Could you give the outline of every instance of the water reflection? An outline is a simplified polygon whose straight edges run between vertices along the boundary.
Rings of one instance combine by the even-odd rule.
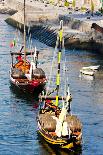
[[[94,78],[94,76],[86,75],[84,75],[80,73],[79,77],[81,80],[84,79],[92,81]]]
[[[0,15],[0,20],[2,20],[0,23],[0,35],[1,33],[0,42],[1,49],[0,52],[0,126],[0,154],[17,155],[35,155],[33,154],[42,155],[48,155],[52,154],[63,155],[78,155],[82,154],[89,155],[96,155],[103,154],[103,123],[103,71],[101,74],[97,75],[92,79],[85,77],[79,78],[80,69],[84,66],[95,65],[99,65],[103,66],[103,57],[98,54],[94,53],[94,51],[88,52],[89,51],[66,50],[66,63],[68,71],[68,77],[70,85],[70,89],[73,99],[71,106],[72,106],[72,113],[78,115],[83,124],[83,144],[81,150],[72,150],[68,152],[67,151],[59,150],[50,146],[44,141],[41,140],[37,133],[37,124],[36,119],[38,111],[38,104],[37,100],[35,96],[31,97],[31,96],[25,95],[16,89],[11,88],[9,81],[9,73],[11,58],[10,60],[9,47],[9,42],[14,39],[14,35],[15,29],[5,23],[2,15]],[[41,48],[41,51],[39,57],[42,66],[47,73],[50,71],[50,63],[52,60],[51,52],[51,48],[47,47],[39,42],[33,39],[33,44],[37,46],[37,50]],[[22,33],[20,37],[22,39]]]
[[[12,94],[15,98],[20,99],[20,103],[22,99],[24,102],[25,100],[26,104],[33,106],[33,108],[38,108],[39,104],[39,100],[38,95],[40,94],[37,93],[33,94],[25,93],[27,92],[24,93],[23,91],[16,87],[12,85],[9,86],[11,87],[9,87]]]

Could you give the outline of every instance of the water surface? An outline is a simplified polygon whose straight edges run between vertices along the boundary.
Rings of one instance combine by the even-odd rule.
[[[65,154],[73,155],[77,154],[90,155],[103,155],[103,78],[99,76],[99,77],[94,78],[86,76],[83,77],[79,77],[79,71],[82,66],[97,65],[103,65],[103,57],[97,54],[92,51],[88,52],[86,51],[70,50],[66,50],[67,65],[68,71],[68,76],[70,84],[70,89],[73,99],[71,106],[72,112],[77,115],[81,120],[83,124],[83,142],[82,146],[81,151],[77,151],[71,150],[69,153],[57,150],[49,146],[41,140],[37,133],[37,127],[36,118],[38,110],[38,104],[35,98],[31,98],[24,95],[20,92],[15,91],[11,88],[9,80],[9,72],[11,59],[10,58],[10,49],[9,45],[12,40],[17,37],[16,29],[10,26],[3,21],[7,17],[4,15],[0,15],[0,155],[32,155],[36,154],[39,155],[58,154],[67,155]],[[48,47],[41,43],[33,39],[32,43],[37,46],[41,50],[40,56],[40,60],[41,64],[44,68],[48,75],[50,68],[51,56],[52,48]],[[19,41],[22,41],[23,36],[19,32]]]

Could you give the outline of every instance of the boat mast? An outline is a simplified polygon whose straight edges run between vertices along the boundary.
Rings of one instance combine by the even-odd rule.
[[[56,99],[56,106],[58,106],[59,96],[58,97],[59,93],[60,79],[60,68],[61,56],[62,52],[63,38],[63,21],[60,21],[60,28],[58,36],[59,38],[59,42],[58,49],[59,47],[58,56],[58,69],[56,79],[56,83],[57,87],[55,88],[57,88]]]
[[[25,16],[26,18],[25,13],[25,1],[27,0],[24,0],[24,66],[26,66],[26,34],[25,21]]]

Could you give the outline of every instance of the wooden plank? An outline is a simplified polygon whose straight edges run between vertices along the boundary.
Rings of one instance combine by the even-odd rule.
[[[18,52],[12,52],[10,51],[11,56],[14,55],[24,55],[24,53]],[[36,52],[26,52],[26,55],[32,55]],[[39,51],[35,51],[37,52],[38,55],[39,53]]]
[[[48,100],[56,100],[56,96],[40,96],[41,99]],[[59,95],[58,100],[66,100],[66,97],[62,97],[60,96]]]

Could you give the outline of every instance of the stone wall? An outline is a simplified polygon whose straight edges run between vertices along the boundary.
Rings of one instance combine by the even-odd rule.
[[[19,11],[23,11],[24,6],[23,1],[24,0],[6,0],[6,2],[7,6],[11,8],[12,9],[18,10]],[[27,2],[26,9],[27,10],[33,11],[35,8],[35,12],[37,10],[38,11],[42,11],[42,9],[41,8],[34,5],[35,6],[33,6],[28,3]]]
[[[101,41],[101,37],[103,37],[103,36],[99,37],[101,34],[97,32],[93,32],[93,30],[91,30],[91,26],[93,22],[95,22],[99,25],[101,26],[103,25],[103,21],[99,19],[100,20],[96,21],[91,19],[93,18],[86,20],[86,18],[81,20],[81,18],[77,19],[73,18],[73,16],[68,16],[63,12],[55,11],[55,7],[53,11],[50,7],[46,11],[43,5],[38,2],[37,2],[34,7],[32,4],[32,6],[28,4],[26,6],[26,26],[30,27],[32,36],[50,46],[54,46],[55,45],[57,32],[59,28],[59,22],[62,18],[64,22],[64,33],[66,44],[65,44],[67,48],[75,48],[80,49],[95,50],[102,51],[101,47],[103,47],[103,41]],[[18,8],[18,12],[12,16],[7,19],[6,18],[6,22],[14,26],[20,28],[18,29],[23,30],[23,20],[24,22],[23,15],[23,4],[21,4],[19,0],[15,1],[17,0],[7,0],[10,6],[16,9]],[[35,6],[36,7],[37,10],[35,10]]]

